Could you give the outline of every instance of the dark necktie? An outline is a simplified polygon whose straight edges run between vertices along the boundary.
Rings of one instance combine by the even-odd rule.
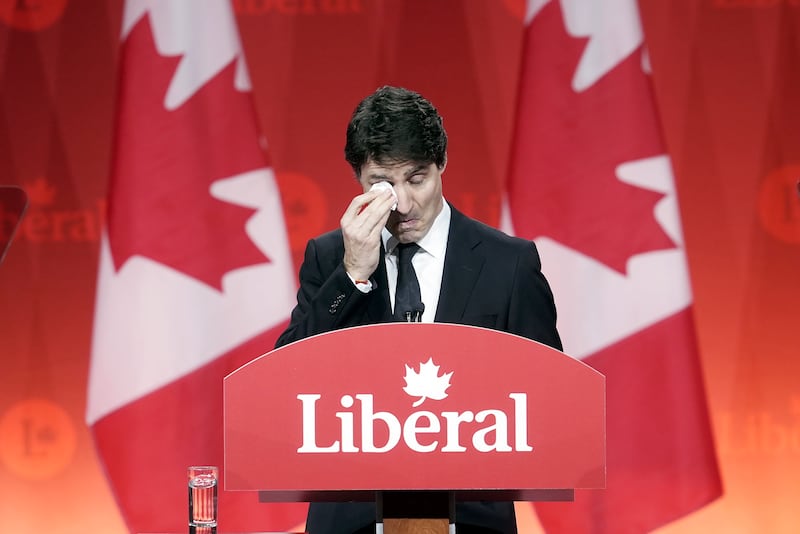
[[[395,299],[395,320],[406,322],[412,321],[419,322],[424,306],[421,300],[420,286],[412,262],[413,255],[421,248],[416,243],[398,244],[398,272]]]

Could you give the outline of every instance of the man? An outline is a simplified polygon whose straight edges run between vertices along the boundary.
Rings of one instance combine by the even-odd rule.
[[[437,110],[419,94],[402,88],[382,87],[362,101],[355,110],[347,129],[345,155],[364,192],[354,197],[341,218],[341,228],[309,241],[301,268],[297,307],[292,311],[290,324],[277,343],[277,347],[319,333],[347,327],[415,318],[425,322],[446,322],[485,327],[520,335],[561,349],[552,294],[541,272],[538,252],[532,242],[510,237],[462,214],[443,199],[442,177],[447,161],[447,137]],[[349,534],[355,532],[374,532],[375,508],[369,503],[311,503],[306,530],[311,534]],[[478,532],[516,533],[513,503],[475,503],[457,504],[456,521],[459,534]],[[384,181],[392,186],[372,187]]]

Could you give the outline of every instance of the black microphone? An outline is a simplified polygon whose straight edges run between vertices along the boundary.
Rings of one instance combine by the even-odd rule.
[[[420,302],[417,305],[414,310],[407,311],[403,314],[406,322],[421,322],[421,318],[425,308],[424,303]]]

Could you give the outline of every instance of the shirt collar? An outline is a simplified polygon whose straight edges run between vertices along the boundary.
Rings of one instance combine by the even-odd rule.
[[[447,202],[443,197],[443,205],[442,209],[435,219],[429,230],[424,237],[417,242],[421,249],[436,258],[443,258],[445,254],[450,225],[451,213],[451,208]],[[398,244],[398,240],[384,227],[382,230],[382,238],[385,250],[387,254],[392,254]]]

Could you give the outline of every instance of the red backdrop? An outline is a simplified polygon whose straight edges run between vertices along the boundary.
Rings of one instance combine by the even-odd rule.
[[[796,0],[640,0],[642,16],[651,53],[658,105],[667,144],[675,168],[696,307],[696,320],[725,497],[662,532],[793,532],[800,521],[796,475],[800,470],[800,362],[796,329],[800,318],[800,200],[794,187],[800,176],[800,7]],[[98,246],[111,145],[121,4],[120,0],[0,1],[0,183],[22,185],[32,198],[29,211],[0,272],[0,516],[8,533],[125,531],[83,423]],[[384,83],[411,86],[431,99],[443,114],[451,141],[444,191],[464,212],[497,225],[514,111],[522,28],[523,0],[447,0],[408,2],[395,0],[240,0],[234,2],[251,72],[258,112],[281,188],[295,260],[299,261],[306,238],[336,226],[344,206],[358,189],[342,156],[345,125],[357,100]],[[539,531],[528,507],[520,510],[521,532]],[[0,212],[0,231],[8,232],[12,218]]]

